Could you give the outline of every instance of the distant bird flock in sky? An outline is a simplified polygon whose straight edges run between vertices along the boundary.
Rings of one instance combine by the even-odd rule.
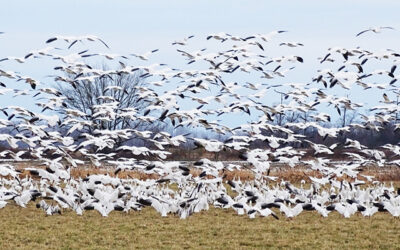
[[[0,152],[0,158],[9,160],[0,165],[0,208],[15,204],[24,208],[32,201],[48,215],[59,214],[66,210],[72,210],[81,216],[86,210],[95,210],[105,217],[112,211],[131,212],[150,206],[163,216],[174,214],[183,219],[212,206],[224,209],[232,209],[239,215],[245,215],[251,218],[270,216],[276,219],[297,217],[303,211],[314,210],[324,217],[334,211],[347,218],[357,213],[370,217],[379,212],[387,212],[396,217],[400,217],[400,190],[361,173],[363,167],[373,164],[377,166],[400,165],[400,145],[387,144],[378,148],[370,148],[345,136],[353,129],[378,131],[391,122],[396,133],[400,125],[397,118],[400,108],[397,101],[400,53],[394,50],[373,51],[360,48],[331,47],[318,61],[323,68],[306,83],[280,83],[299,65],[308,59],[296,54],[296,48],[308,46],[300,42],[283,41],[282,36],[289,31],[279,30],[264,34],[256,34],[243,37],[220,33],[198,38],[192,35],[170,44],[183,60],[182,66],[175,66],[164,63],[153,63],[152,58],[163,51],[156,48],[144,53],[132,52],[126,55],[112,54],[112,46],[96,36],[53,36],[43,43],[47,47],[27,52],[19,57],[11,56],[0,58],[0,95],[17,97],[24,96],[33,100],[36,107],[12,102],[7,106],[0,107],[3,115],[0,119],[0,142],[8,148]],[[50,84],[56,82],[75,90],[81,84],[95,84],[97,79],[111,79],[116,75],[134,75],[144,80],[146,84],[134,86],[138,98],[148,104],[143,108],[120,108],[117,92],[128,91],[116,85],[107,87],[102,96],[93,97],[102,100],[102,104],[93,105],[87,113],[69,106],[63,93]],[[172,150],[191,141],[195,150],[201,149],[216,154],[220,152],[238,152],[241,162],[226,162],[203,158],[190,163],[166,160]],[[302,183],[293,183],[270,175],[270,166],[279,163],[295,168],[304,163],[310,170],[317,171],[321,177],[306,176]],[[11,68],[32,61],[40,63],[46,60],[56,63],[45,80],[32,77]],[[101,125],[115,120],[140,121],[143,125],[166,124],[172,131],[150,131],[147,127],[110,130]],[[366,106],[370,113],[361,115],[361,121],[340,126],[330,126],[333,114],[342,118],[344,110],[356,110]],[[346,92],[354,89],[359,92],[373,90],[379,95],[379,104],[370,106],[352,100]],[[112,167],[114,175],[93,174],[80,178],[71,176],[71,168],[88,168],[88,164],[100,168],[105,166]],[[222,140],[197,137],[190,133],[178,133],[180,128],[201,129],[213,135],[221,135]],[[251,171],[255,180],[226,179],[226,173],[235,170]],[[280,116],[291,112],[303,114],[308,119],[280,124],[275,121]],[[293,50],[293,54],[269,57],[269,44],[274,42],[279,46]],[[380,32],[397,32],[394,28],[386,26],[366,29],[356,34],[356,38]],[[132,170],[153,175],[151,179],[119,178],[122,172]],[[349,149],[344,152],[349,161],[335,162],[326,159],[339,148]],[[22,171],[14,163],[27,158],[36,161]],[[319,143],[304,137],[306,129],[317,131]],[[111,62],[109,69],[96,67],[88,61],[101,62],[105,59]],[[203,48],[193,51],[188,48],[193,39],[199,39]],[[118,144],[130,138],[140,139],[144,144]],[[89,48],[94,42],[107,52],[96,52]],[[342,137],[344,142],[327,145],[327,140]],[[236,122],[244,121],[238,126],[226,125],[232,115]],[[263,148],[250,147],[253,142],[263,142]],[[271,102],[273,96],[281,96],[284,101]],[[301,159],[310,150],[313,157],[306,160]],[[322,113],[320,107],[331,110]],[[8,34],[0,32],[0,39]],[[195,168],[199,175],[192,175]]]

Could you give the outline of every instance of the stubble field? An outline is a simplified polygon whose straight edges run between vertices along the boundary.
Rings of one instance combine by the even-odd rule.
[[[288,219],[275,208],[275,211],[281,219],[277,220],[272,217],[249,219],[247,215],[239,216],[231,209],[212,208],[208,211],[195,214],[184,220],[179,219],[178,215],[173,215],[163,218],[153,208],[145,208],[141,211],[125,213],[113,211],[108,217],[103,217],[96,211],[85,211],[82,217],[69,210],[63,211],[61,215],[46,216],[42,210],[36,208],[34,203],[29,203],[28,208],[22,208],[10,202],[6,207],[0,210],[0,249],[108,249],[118,249],[203,248],[235,249],[252,248],[310,248],[321,249],[354,248],[358,249],[365,248],[398,248],[400,244],[399,232],[400,228],[400,219],[394,217],[388,213],[378,213],[370,218],[357,214],[348,219],[344,218],[336,212],[331,212],[328,218],[323,218],[316,212],[305,212],[293,219]],[[297,184],[302,180],[309,181],[307,176],[316,176],[316,173],[296,168],[283,171],[272,171],[271,174],[279,179],[288,179]],[[399,170],[383,171],[381,169],[374,168],[363,171],[364,174],[372,174],[389,185],[391,181],[395,187],[399,186]],[[89,168],[82,170],[75,169],[70,173],[75,177],[84,177],[89,174],[105,174],[114,175],[113,171]],[[251,180],[253,176],[249,171],[226,172],[225,179],[234,179]],[[140,175],[135,172],[121,172],[119,178],[133,177],[141,179],[152,178],[152,175]],[[22,165],[18,167],[22,170],[26,166]],[[192,175],[199,174],[193,170]]]
[[[86,211],[83,216],[79,216],[67,210],[63,215],[47,216],[41,211],[31,205],[26,209],[9,205],[5,208],[0,210],[0,249],[7,249],[21,248],[26,249],[126,249],[139,248],[143,249],[176,248],[217,248],[221,249],[256,248],[310,248],[321,249],[344,248],[398,248],[400,241],[399,235],[400,225],[400,220],[386,213],[378,213],[371,218],[367,218],[357,215],[345,220],[336,212],[331,213],[328,218],[323,218],[315,212],[305,212],[301,215],[291,220],[281,216],[279,221],[271,217],[250,219],[246,216],[239,216],[233,211],[213,208],[206,212],[196,214],[184,220],[172,215],[163,218],[152,209],[145,209],[141,211],[127,213],[113,212],[105,218],[95,211]]]

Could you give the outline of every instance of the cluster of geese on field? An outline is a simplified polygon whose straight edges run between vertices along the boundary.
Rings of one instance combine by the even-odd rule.
[[[48,47],[28,52],[20,57],[11,56],[0,58],[0,95],[17,97],[26,96],[33,101],[37,108],[12,105],[0,107],[4,116],[0,120],[0,141],[8,148],[0,152],[0,158],[17,161],[28,158],[40,163],[21,169],[10,163],[0,164],[0,208],[7,206],[25,207],[32,201],[48,215],[61,213],[65,210],[72,210],[80,215],[86,210],[96,210],[105,217],[114,210],[127,212],[152,207],[163,216],[176,213],[181,218],[206,210],[211,206],[235,210],[239,215],[285,217],[292,218],[304,211],[314,210],[325,217],[333,210],[347,218],[358,212],[365,216],[385,211],[396,217],[400,216],[400,191],[360,172],[367,165],[399,165],[400,145],[388,144],[373,149],[347,137],[344,143],[326,144],[329,140],[344,136],[354,129],[379,131],[388,124],[394,124],[395,133],[399,127],[397,116],[400,110],[395,97],[399,95],[397,66],[400,62],[400,53],[393,50],[373,51],[358,48],[332,47],[318,60],[320,65],[332,67],[319,70],[309,83],[284,83],[284,78],[306,60],[299,55],[268,56],[268,45],[293,49],[305,46],[299,42],[275,42],[277,38],[284,35],[287,31],[279,30],[264,34],[256,34],[244,37],[223,33],[207,35],[203,41],[211,46],[191,52],[190,41],[196,36],[189,36],[170,45],[185,59],[181,69],[164,63],[141,64],[151,61],[161,49],[123,55],[87,50],[72,51],[89,42],[95,42],[110,52],[110,46],[97,36],[55,36],[46,41]],[[96,100],[86,111],[73,108],[68,99],[60,90],[49,84],[55,82],[78,92],[82,85],[95,87],[101,79],[113,81],[115,76],[133,75],[145,82],[126,89],[117,83],[108,85],[100,95],[89,97]],[[383,92],[379,105],[368,107],[370,115],[361,115],[361,121],[340,127],[324,126],[332,122],[334,113],[343,116],[343,111],[360,109],[365,105],[352,101],[347,95],[350,89],[372,90]],[[189,142],[197,149],[216,154],[223,152],[238,152],[242,162],[230,163],[202,158],[188,165],[181,162],[167,160],[173,150]],[[303,163],[323,177],[310,176],[296,186],[288,181],[269,175],[272,162],[294,167]],[[46,83],[6,67],[47,59],[56,66],[49,70],[55,72]],[[113,175],[92,174],[85,177],[73,177],[71,168],[86,168],[88,164],[100,169],[104,165],[113,166]],[[251,171],[255,180],[245,181],[237,177],[232,180],[226,180],[226,173],[241,170]],[[176,133],[180,129],[201,129],[224,140],[209,139],[189,133]],[[234,127],[224,125],[224,119],[229,116],[246,117],[252,121]],[[118,66],[110,69],[98,69],[87,62],[94,60],[108,60]],[[136,101],[146,105],[122,107],[123,96],[132,91]],[[145,179],[117,177],[132,170],[153,177]],[[303,120],[280,123],[282,116],[295,113],[303,114]],[[337,153],[340,147],[347,162],[332,162],[327,156]],[[393,27],[376,27],[359,32],[356,36],[379,32]],[[320,143],[306,139],[305,130],[317,131]],[[115,125],[114,121],[141,123],[140,129]],[[155,131],[148,128],[155,124],[167,124],[173,131]],[[144,145],[121,143],[130,139],[145,141]],[[334,108],[332,113],[322,113],[317,107]],[[271,103],[271,95],[281,96],[281,102]],[[369,65],[383,65],[381,69],[371,71]],[[50,46],[57,43],[67,45],[66,49]],[[303,156],[311,151],[313,158],[305,160]],[[256,142],[264,144],[259,148],[251,147]],[[231,81],[232,77],[250,80]],[[305,181],[312,184],[303,186]]]
[[[25,207],[31,202],[35,202],[37,208],[43,209],[47,215],[60,214],[64,211],[71,210],[81,216],[86,210],[96,210],[103,216],[108,216],[111,211],[120,211],[128,213],[132,211],[138,211],[146,207],[151,207],[164,217],[174,213],[183,219],[195,213],[208,210],[212,206],[223,209],[232,209],[239,215],[246,215],[250,218],[271,216],[277,220],[282,216],[292,218],[298,215],[303,211],[315,211],[325,218],[330,212],[335,211],[347,218],[359,212],[364,216],[371,216],[378,212],[388,212],[395,217],[400,217],[400,190],[393,187],[376,182],[364,188],[365,181],[357,180],[351,183],[345,180],[339,181],[329,177],[319,178],[310,176],[311,184],[308,188],[303,187],[304,181],[299,188],[287,181],[273,182],[276,177],[268,176],[250,181],[241,181],[240,178],[226,181],[223,176],[211,175],[221,162],[204,161],[197,164],[197,168],[204,170],[200,175],[193,177],[189,172],[189,168],[182,166],[181,162],[152,163],[168,174],[157,179],[118,178],[107,175],[90,175],[84,178],[71,178],[70,174],[64,168],[61,163],[49,161],[49,166],[45,169],[27,168],[31,175],[21,178],[20,173],[11,165],[1,165],[0,174],[8,178],[3,177],[0,181],[0,208],[7,206],[16,206]],[[227,168],[241,168],[238,166],[230,166]]]

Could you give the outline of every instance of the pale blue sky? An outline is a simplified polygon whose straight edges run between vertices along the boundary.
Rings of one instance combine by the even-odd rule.
[[[111,46],[111,53],[143,52],[157,48],[167,51],[158,58],[162,62],[174,63],[176,54],[170,45],[172,41],[194,34],[198,40],[193,41],[200,49],[203,40],[209,33],[225,32],[237,35],[250,35],[254,33],[267,33],[274,30],[288,30],[280,40],[303,42],[305,46],[292,52],[288,49],[283,52],[301,55],[307,63],[297,66],[296,73],[284,81],[307,82],[321,66],[317,63],[316,58],[325,54],[328,47],[338,46],[372,48],[390,48],[398,50],[400,38],[400,19],[397,14],[400,7],[400,1],[364,1],[360,0],[340,1],[193,1],[132,1],[78,0],[60,1],[44,0],[30,1],[14,0],[12,1],[3,1],[0,11],[0,31],[5,32],[0,38],[0,58],[7,56],[23,56],[30,50],[46,47],[45,41],[55,35],[72,35],[91,34],[99,36]],[[43,65],[36,62],[25,65],[7,64],[6,68],[28,72],[33,75],[42,76],[49,73],[43,71]],[[356,38],[354,34],[371,26],[393,26],[397,30],[383,32],[378,35],[370,33]],[[8,100],[3,99],[0,103],[3,107]],[[7,66],[15,65],[16,69]]]
[[[400,2],[396,1],[364,1],[360,0],[340,1],[280,1],[153,1],[105,1],[99,0],[93,1],[81,0],[55,1],[47,0],[27,1],[15,0],[3,2],[0,12],[1,31],[6,32],[7,36],[1,40],[2,45],[7,45],[7,52],[20,51],[21,48],[40,47],[47,38],[57,34],[94,34],[100,36],[109,43],[114,50],[128,50],[136,47],[141,48],[160,46],[170,41],[190,34],[203,35],[223,31],[229,33],[240,34],[264,33],[278,29],[289,30],[288,38],[303,40],[307,44],[320,44],[324,48],[338,43],[356,41],[361,45],[365,44],[363,39],[354,40],[354,35],[360,30],[373,26],[390,25],[396,27],[400,26],[400,19],[398,13]],[[387,32],[383,37],[388,40],[395,40],[399,37],[397,32]],[[368,44],[379,42],[382,36],[377,39],[369,39]]]

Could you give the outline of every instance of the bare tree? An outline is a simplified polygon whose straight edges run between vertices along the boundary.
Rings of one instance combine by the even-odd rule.
[[[134,113],[141,113],[151,103],[140,97],[140,87],[144,86],[145,82],[140,71],[134,73],[130,74],[125,73],[115,74],[108,74],[92,79],[85,79],[85,75],[88,78],[93,75],[74,74],[70,73],[68,76],[69,79],[74,79],[74,85],[67,85],[58,83],[55,87],[61,94],[67,98],[65,101],[68,107],[82,112],[87,115],[82,118],[91,122],[94,126],[87,127],[87,133],[93,133],[94,129],[108,130],[129,129],[149,129],[157,125],[146,123],[138,119],[132,119],[132,117],[115,115],[115,119],[103,120],[96,117],[95,113],[98,112],[96,106],[113,103],[115,104],[114,112],[125,112],[130,110]],[[61,109],[60,112],[65,114],[65,109]],[[107,67],[103,65],[103,71],[106,71]]]
[[[341,127],[344,127],[356,121],[358,117],[358,113],[357,110],[352,109],[351,111],[345,106],[343,106],[342,114],[341,115],[339,119],[339,124],[337,124]]]

